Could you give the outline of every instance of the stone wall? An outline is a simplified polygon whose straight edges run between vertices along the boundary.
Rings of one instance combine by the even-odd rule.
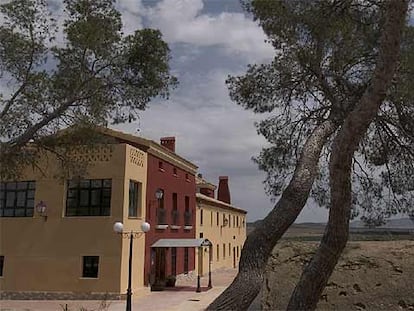
[[[20,292],[2,291],[0,293],[0,300],[118,300],[125,299],[126,295],[117,293],[100,293],[94,292],[88,293],[66,292],[46,292],[34,291],[28,292],[22,291]]]

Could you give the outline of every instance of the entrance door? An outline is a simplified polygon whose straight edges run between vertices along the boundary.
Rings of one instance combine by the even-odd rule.
[[[160,285],[165,283],[166,275],[166,257],[165,248],[156,248],[155,261],[155,283]]]

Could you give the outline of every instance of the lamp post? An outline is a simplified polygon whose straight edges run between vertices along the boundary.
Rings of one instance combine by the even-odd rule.
[[[201,288],[200,279],[201,279],[200,272],[202,265],[202,261],[203,251],[201,246],[199,247],[198,248],[198,270],[197,281],[197,285],[196,292],[201,292]]]
[[[132,260],[133,244],[133,240],[134,238],[138,238],[142,235],[150,230],[150,224],[144,221],[141,225],[141,230],[143,231],[137,232],[139,231],[134,231],[124,232],[123,223],[121,222],[116,222],[113,227],[113,230],[124,238],[129,238],[130,240],[129,251],[129,257],[128,280],[127,297],[126,306],[126,311],[131,311],[132,305],[132,292],[131,288],[132,276]]]
[[[212,256],[212,245],[210,245],[209,248],[209,265],[208,278],[209,276],[208,284],[208,288],[212,288],[211,272]]]

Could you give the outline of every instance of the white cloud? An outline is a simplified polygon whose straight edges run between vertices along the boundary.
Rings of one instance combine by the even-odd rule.
[[[264,117],[245,110],[238,106],[230,100],[224,81],[228,73],[234,75],[241,74],[226,68],[219,69],[215,68],[202,74],[193,72],[181,77],[180,89],[174,93],[169,101],[155,101],[150,104],[150,109],[142,113],[140,121],[135,124],[117,125],[117,129],[146,137],[158,142],[161,136],[176,136],[176,152],[180,155],[199,166],[199,172],[211,182],[217,184],[219,175],[228,175],[232,201],[234,205],[248,211],[248,220],[252,221],[263,218],[270,212],[274,205],[265,193],[263,182],[266,173],[258,170],[257,165],[251,161],[251,157],[258,154],[266,142],[262,136],[258,136],[254,127],[254,122]],[[325,209],[317,208],[310,200],[298,218],[298,222],[311,221],[326,221],[327,213]]]
[[[198,46],[213,46],[217,45],[223,47],[228,53],[235,54],[245,57],[249,60],[253,60],[262,61],[270,59],[274,54],[272,47],[268,44],[264,42],[265,36],[261,28],[254,22],[241,13],[231,13],[223,12],[216,15],[200,14],[203,8],[203,4],[202,0],[163,0],[153,7],[148,9],[146,14],[151,27],[159,28],[169,43],[189,43]]]
[[[145,13],[145,9],[142,4],[141,0],[117,0],[117,9],[121,12],[122,16],[123,28],[123,32],[127,35],[134,33],[135,30],[143,28],[142,21],[142,17]]]
[[[266,141],[257,135],[254,126],[254,121],[261,117],[243,109],[230,101],[224,81],[228,73],[226,69],[222,70],[215,69],[201,75],[190,75],[182,78],[180,88],[169,101],[150,103],[150,109],[142,113],[139,124],[129,124],[116,126],[116,128],[146,137],[158,141],[161,136],[176,136],[176,152],[199,166],[199,171],[212,182],[217,184],[219,175],[228,175],[232,198],[234,204],[249,211],[251,220],[265,216],[272,206],[269,199],[265,194],[262,183],[264,177],[263,172],[258,171],[257,167],[251,160],[252,155],[257,154]],[[141,132],[137,132],[137,128],[142,128]]]

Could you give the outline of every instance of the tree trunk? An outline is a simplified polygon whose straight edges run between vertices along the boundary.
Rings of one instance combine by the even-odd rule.
[[[353,155],[372,121],[375,117],[388,89],[391,84],[398,60],[401,36],[408,8],[408,0],[386,1],[385,22],[381,39],[377,63],[370,85],[355,108],[347,117],[342,127],[334,139],[330,162],[331,205],[328,224],[320,245],[312,260],[304,271],[292,295],[287,310],[314,310],[321,294],[336,265],[339,258],[348,240],[350,211],[351,211],[351,172]]]
[[[295,220],[303,208],[308,198],[313,182],[318,171],[318,163],[322,147],[326,144],[327,140],[337,128],[337,124],[330,120],[326,120],[314,129],[314,130],[307,140],[303,148],[292,179],[274,208],[258,227],[248,236],[243,248],[239,265],[239,271],[237,276],[230,286],[206,309],[209,310],[247,310],[247,309],[260,291],[263,280],[263,270],[272,251],[277,242]]]

